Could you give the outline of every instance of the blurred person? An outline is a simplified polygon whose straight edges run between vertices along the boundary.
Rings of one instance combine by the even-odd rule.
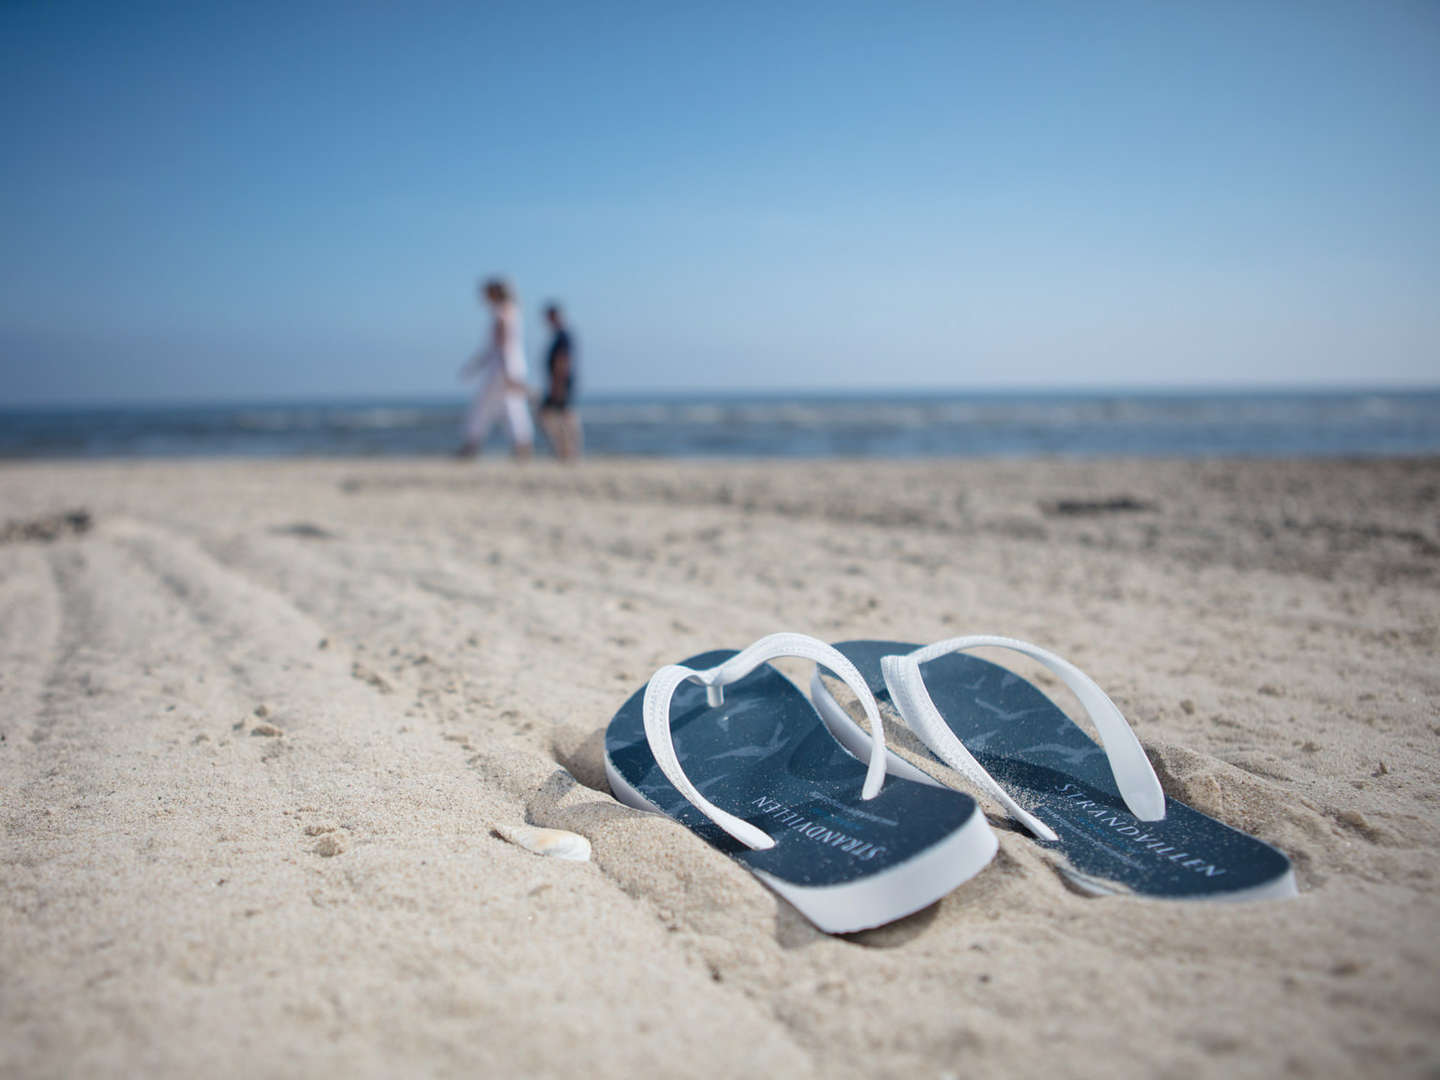
[[[548,387],[539,409],[540,423],[558,458],[563,461],[573,461],[579,458],[582,448],[582,430],[579,416],[575,406],[575,390],[577,363],[577,348],[559,304],[551,302],[544,310],[545,317],[553,332],[547,358]]]
[[[521,335],[521,321],[513,290],[504,279],[492,278],[482,284],[481,294],[493,315],[490,341],[460,370],[461,379],[477,375],[482,383],[465,417],[460,457],[471,457],[478,453],[495,422],[503,418],[511,441],[513,454],[517,460],[528,460],[533,447],[533,429],[529,409],[525,359]]]

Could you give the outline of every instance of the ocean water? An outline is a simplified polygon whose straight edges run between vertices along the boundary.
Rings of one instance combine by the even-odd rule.
[[[1407,391],[1172,393],[933,393],[929,394],[595,397],[581,402],[588,454],[699,457],[1155,456],[1174,457],[1257,456],[1338,457],[1440,454],[1440,389]],[[456,448],[464,400],[435,400],[0,410],[0,458],[365,456],[444,455]],[[490,449],[504,450],[497,430]]]

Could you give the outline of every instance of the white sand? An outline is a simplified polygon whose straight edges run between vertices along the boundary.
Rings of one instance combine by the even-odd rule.
[[[0,1068],[5,1076],[531,1075],[764,1077],[1433,1075],[1440,1066],[1440,904],[1436,898],[1440,569],[1440,463],[1271,463],[587,464],[579,469],[442,462],[30,465],[0,467],[0,522],[88,508],[95,528],[48,543],[7,534],[0,556]],[[1075,895],[1023,836],[1004,830],[996,863],[937,905],[903,922],[845,940],[823,936],[736,865],[669,821],[622,808],[606,793],[599,740],[611,713],[659,664],[780,629],[924,641],[968,631],[1013,634],[1053,647],[1089,671],[1132,718],[1173,794],[1283,848],[1295,859],[1302,897],[1282,904],[1184,905]],[[547,860],[503,841],[491,828],[524,823],[579,831],[594,845],[591,862]],[[1061,516],[1052,501],[1122,496],[1155,503],[1153,510]]]

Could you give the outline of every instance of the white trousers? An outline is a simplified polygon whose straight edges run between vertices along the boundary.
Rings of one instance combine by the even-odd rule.
[[[513,446],[530,446],[533,442],[533,429],[526,392],[519,390],[510,390],[501,376],[492,379],[477,395],[472,403],[465,419],[464,430],[465,441],[478,447],[482,445],[496,421],[503,418]]]

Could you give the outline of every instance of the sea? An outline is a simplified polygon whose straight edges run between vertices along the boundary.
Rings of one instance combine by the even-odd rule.
[[[580,403],[588,455],[683,458],[984,457],[1331,457],[1440,455],[1440,389],[1376,390],[1184,392],[1139,391],[810,394],[595,396]],[[352,457],[443,456],[455,451],[465,400],[464,399],[316,401],[63,408],[0,408],[0,457],[11,459],[227,457]],[[504,451],[497,431],[489,449]]]

